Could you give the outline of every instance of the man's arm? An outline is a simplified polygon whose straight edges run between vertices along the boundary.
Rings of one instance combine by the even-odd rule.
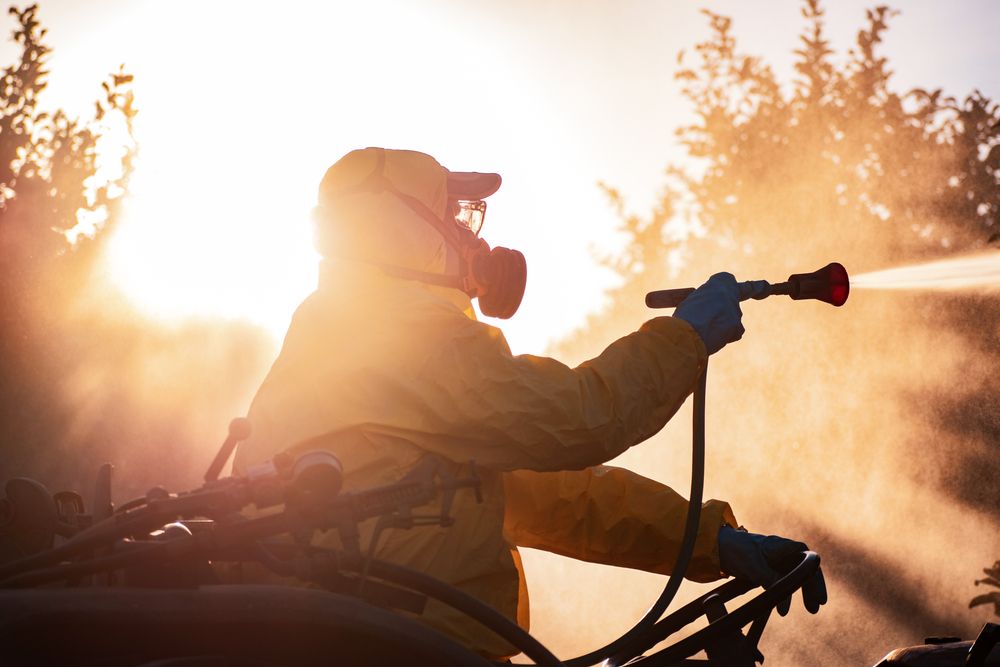
[[[447,344],[436,349],[425,361],[417,378],[421,396],[408,396],[421,417],[421,433],[410,432],[405,435],[421,447],[458,460],[475,459],[479,464],[501,471],[525,469],[541,471],[581,469],[604,462],[658,432],[673,415],[693,389],[707,359],[704,344],[691,326],[678,318],[662,317],[648,321],[637,331],[612,343],[599,355],[573,369],[552,358],[512,354],[499,329],[471,320],[459,324],[453,318],[445,329]]]

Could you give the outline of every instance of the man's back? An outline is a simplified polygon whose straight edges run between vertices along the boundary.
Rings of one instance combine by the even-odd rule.
[[[252,438],[241,446],[235,463],[238,472],[296,445],[312,448],[319,444],[336,454],[345,468],[345,490],[356,490],[399,481],[426,453],[448,448],[439,438],[426,438],[428,413],[415,408],[426,406],[448,378],[435,378],[434,369],[427,367],[455,333],[468,320],[459,306],[440,294],[416,284],[384,277],[375,269],[351,263],[327,263],[320,287],[297,310],[280,355],[256,396],[249,414],[254,430]],[[471,492],[458,492],[451,511],[456,523],[450,528],[430,527],[385,531],[379,541],[377,557],[421,570],[459,587],[515,619],[518,599],[519,575],[514,556],[502,533],[504,503],[501,474],[482,467],[483,503],[477,504]],[[497,657],[508,652],[507,644],[445,606],[431,600],[422,616],[430,624],[456,637],[472,637],[478,650]],[[318,537],[315,544],[335,548],[341,545],[333,532]],[[374,521],[363,526],[362,545],[367,545]],[[447,451],[456,469],[468,460]],[[449,400],[456,419],[461,419],[462,405]],[[420,511],[433,514],[434,506]],[[475,413],[482,407],[468,406]]]

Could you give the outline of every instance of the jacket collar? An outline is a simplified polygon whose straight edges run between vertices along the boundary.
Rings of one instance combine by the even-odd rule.
[[[447,301],[457,308],[467,317],[473,320],[477,319],[470,297],[462,291],[456,288],[443,287],[391,276],[382,271],[379,267],[362,261],[335,258],[320,260],[318,290],[324,292],[344,293],[347,289],[354,293],[388,290],[400,296],[411,290],[418,290]]]

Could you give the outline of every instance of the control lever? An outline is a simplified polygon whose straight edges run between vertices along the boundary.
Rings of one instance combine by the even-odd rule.
[[[711,662],[736,667],[755,667],[756,663],[764,663],[764,657],[755,644],[750,645],[746,637],[739,628],[735,628],[730,636],[723,641],[713,643],[705,648],[706,654]],[[722,597],[716,593],[705,598],[702,603],[706,616],[710,623],[722,620],[728,613]]]

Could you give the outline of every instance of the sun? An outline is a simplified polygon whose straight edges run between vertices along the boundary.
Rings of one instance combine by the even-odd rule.
[[[123,217],[108,245],[107,271],[111,279],[141,313],[167,324],[177,324],[190,319],[243,319],[266,329],[276,341],[282,338],[296,304],[315,287],[319,257],[312,248],[307,198],[293,206],[278,207],[263,191],[248,199],[245,186],[218,178],[188,180],[186,186],[164,174],[192,174],[191,164],[157,164],[155,168],[137,170]]]
[[[249,13],[241,18],[254,24],[234,33],[224,52],[208,64],[204,53],[194,49],[148,49],[134,66],[139,109],[135,129],[140,151],[122,219],[113,232],[107,255],[106,273],[140,312],[170,325],[190,319],[223,318],[243,320],[259,325],[280,341],[296,306],[316,286],[319,258],[313,247],[309,212],[315,202],[315,190],[326,168],[346,151],[365,145],[434,146],[441,154],[468,150],[451,116],[432,109],[412,109],[406,126],[385,113],[398,114],[400,96],[417,96],[423,83],[407,76],[393,89],[380,84],[390,74],[418,70],[430,57],[443,62],[451,41],[446,27],[401,4],[398,11],[413,14],[413,20],[389,24],[380,40],[390,47],[371,50],[368,37],[350,27],[378,22],[377,11],[358,6],[348,12],[316,6],[296,37],[274,30],[268,13]],[[161,13],[164,33],[186,34],[192,40],[213,38],[198,32],[231,20],[231,10],[208,7],[202,21],[192,25],[182,13]],[[289,68],[282,63],[283,54],[300,50],[311,67]],[[338,63],[336,80],[320,75],[330,63]],[[441,38],[428,40],[414,30],[417,23]],[[351,67],[343,67],[345,57],[365,52]],[[274,40],[262,45],[253,35],[273,33]],[[359,102],[347,105],[341,95],[349,89]],[[428,51],[419,63],[406,54]],[[264,81],[279,83],[281,91],[270,91]],[[211,68],[215,75],[195,75]]]

